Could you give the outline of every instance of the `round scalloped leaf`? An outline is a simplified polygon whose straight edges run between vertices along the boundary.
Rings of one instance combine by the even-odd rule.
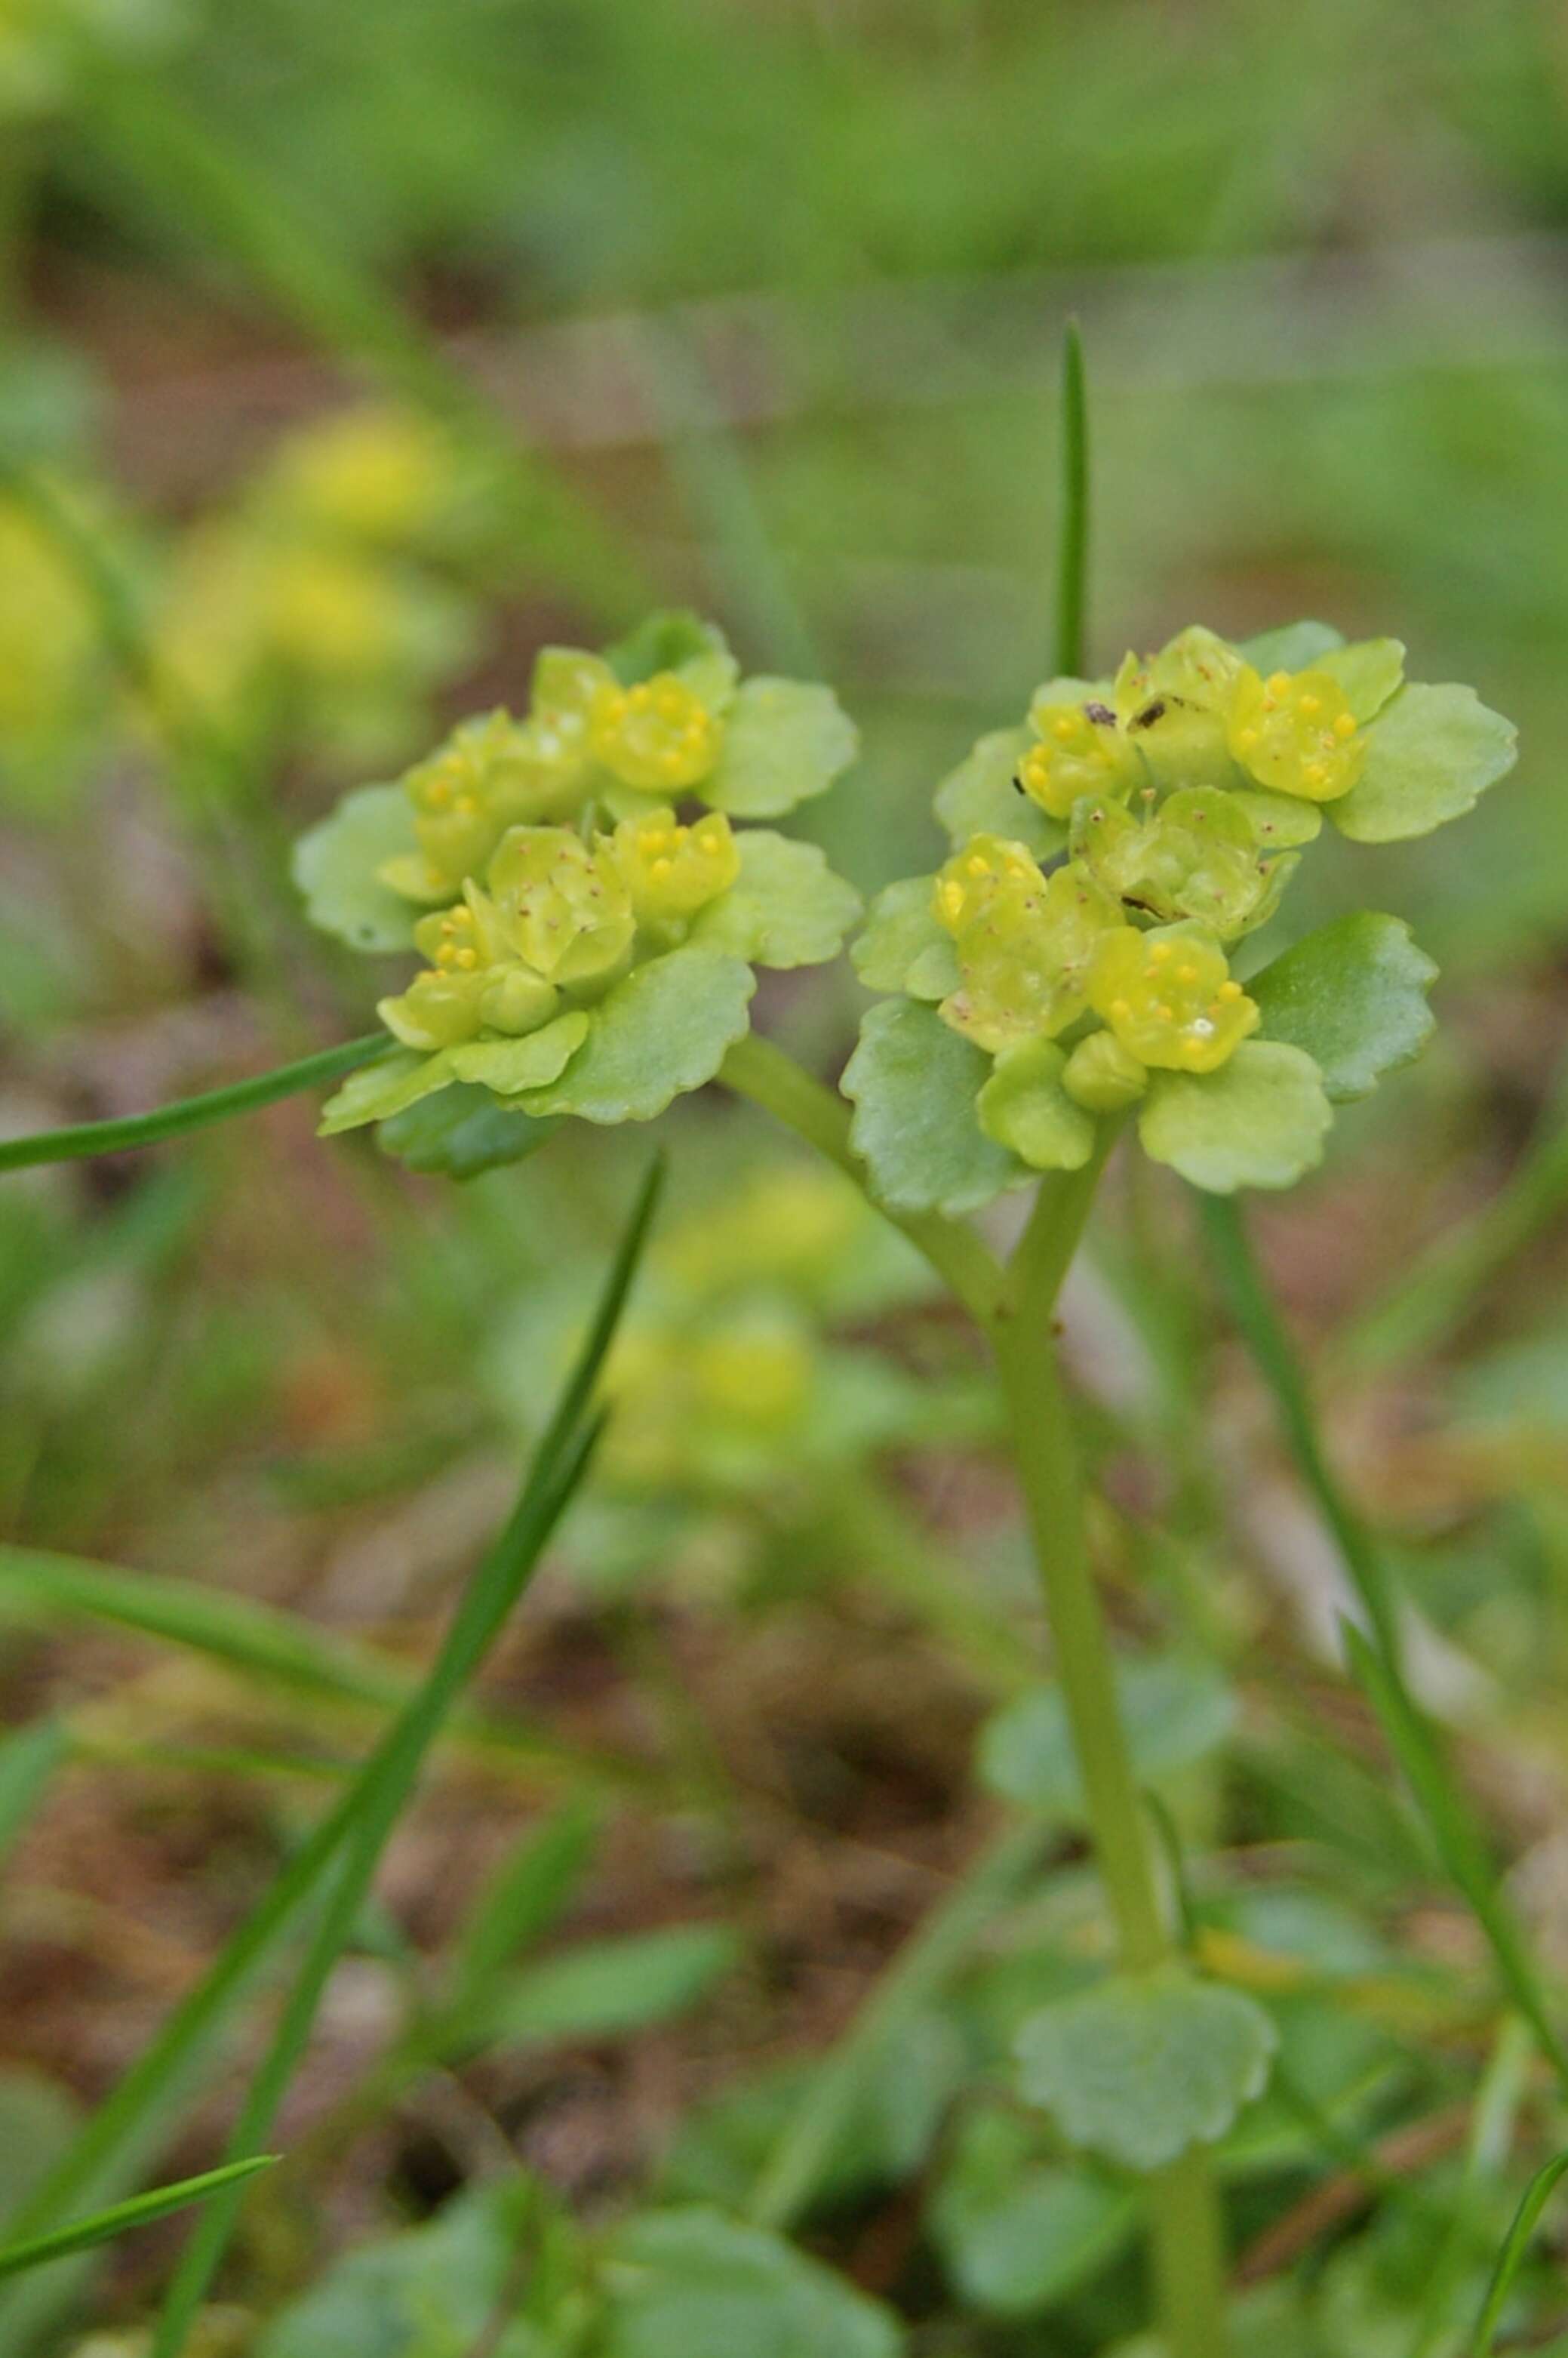
[[[1240,1991],[1200,1981],[1182,1967],[1171,1966],[1145,1974],[1119,1976],[1087,1992],[1047,2006],[1026,2022],[1016,2042],[1023,2094],[1047,2110],[1067,2141],[1135,2170],[1150,2172],[1167,2165],[1195,2145],[1214,2143],[1227,2133],[1244,2106],[1262,2093],[1278,2041],[1272,2020],[1257,2002]]]
[[[985,735],[937,788],[933,807],[955,848],[961,848],[976,833],[996,834],[1023,844],[1038,859],[1047,859],[1063,849],[1068,838],[1065,823],[1054,819],[1016,785],[1016,777],[1022,759],[1036,740],[1031,729],[1022,726]]]
[[[1360,911],[1318,929],[1250,979],[1247,989],[1261,1011],[1263,1037],[1302,1048],[1317,1065],[1329,1100],[1340,1103],[1368,1095],[1382,1074],[1418,1056],[1435,1027],[1426,997],[1439,971],[1399,918]]]
[[[1140,1139],[1151,1158],[1170,1164],[1195,1186],[1224,1195],[1242,1186],[1287,1187],[1319,1163],[1333,1113],[1316,1065],[1306,1052],[1282,1043],[1252,1039],[1242,1043],[1222,1066],[1204,1076],[1165,1071],[1153,1075],[1139,1119]]]
[[[1037,1170],[1080,1169],[1092,1154],[1098,1129],[1094,1118],[1066,1094],[1061,1077],[1066,1060],[1065,1052],[1053,1041],[1028,1038],[998,1053],[990,1077],[985,1083],[977,1100],[977,1117],[986,1135]]]
[[[1223,1676],[1208,1661],[1174,1655],[1118,1666],[1117,1687],[1136,1775],[1141,1783],[1152,1783],[1187,1768],[1222,1745],[1235,1724],[1235,1696]],[[1063,1692],[1055,1685],[1025,1693],[994,1714],[982,1730],[977,1758],[979,1778],[989,1790],[1007,1800],[1070,1823],[1081,1822],[1086,1805]]]
[[[742,830],[734,838],[741,866],[736,882],[720,898],[697,913],[689,938],[772,968],[791,968],[825,962],[837,955],[863,905],[854,888],[833,872],[819,847],[761,828]]]
[[[634,968],[591,1011],[588,1035],[556,1083],[528,1095],[524,1110],[535,1116],[570,1115],[601,1124],[654,1119],[677,1096],[712,1080],[729,1046],[744,1034],[756,979],[743,960],[706,946],[689,944]]]
[[[927,2207],[926,2221],[950,2281],[967,2304],[985,2314],[1006,2318],[1029,2318],[1065,2298],[1114,2257],[1136,2232],[1137,2204],[1131,2190],[1085,2166],[1067,2164],[1042,2151],[1041,2125],[996,2107],[960,2117],[945,2169]]]
[[[432,1092],[448,1087],[453,1078],[449,1050],[427,1056],[412,1050],[387,1055],[352,1073],[324,1107],[317,1135],[326,1137],[373,1121],[387,1120]]]
[[[377,1145],[414,1171],[466,1180],[528,1156],[547,1141],[560,1125],[555,1120],[536,1120],[514,1109],[499,1103],[489,1089],[456,1083],[384,1121],[377,1131]]]
[[[604,649],[604,659],[624,687],[634,686],[663,671],[679,671],[683,665],[729,653],[722,633],[689,609],[658,609],[648,614],[631,633]]]
[[[588,1034],[591,1018],[583,1011],[570,1011],[524,1037],[470,1042],[449,1051],[452,1072],[460,1082],[481,1085],[503,1098],[554,1082]]]
[[[857,756],[859,733],[829,688],[823,685],[758,675],[743,682],[726,718],[724,741],[716,770],[699,787],[704,801],[736,817],[763,818],[780,816],[824,792]]]
[[[856,1108],[850,1142],[868,1166],[875,1196],[893,1211],[938,1210],[952,1216],[973,1210],[1030,1177],[1027,1166],[980,1130],[975,1103],[989,1074],[989,1058],[944,1022],[934,1009],[908,999],[884,1001],[868,1011],[840,1087]]]
[[[332,812],[297,839],[292,851],[292,871],[312,923],[362,951],[405,951],[412,946],[414,925],[420,912],[379,880],[377,872],[384,862],[416,851],[414,808],[400,784],[367,785],[345,796]]]
[[[1318,666],[1325,655],[1346,645],[1342,633],[1329,625],[1310,620],[1282,626],[1237,644],[1237,652],[1264,676],[1279,669],[1291,673]]]
[[[893,2314],[784,2238],[728,2218],[717,2209],[697,2207],[643,2212],[614,2229],[605,2248],[601,2274],[608,2309],[593,2347],[606,2358],[734,2358],[743,2351],[758,2358],[900,2358],[904,2338]]]
[[[861,981],[871,990],[886,992],[910,990],[911,977],[917,976],[921,985],[911,995],[937,1001],[957,988],[961,979],[955,945],[932,911],[934,879],[925,876],[901,880],[886,887],[871,902],[864,926],[850,946],[850,957]]]
[[[1403,644],[1390,637],[1349,644],[1320,656],[1313,667],[1334,678],[1340,686],[1352,716],[1359,724],[1367,724],[1385,707],[1403,684],[1405,650]]]
[[[1328,815],[1343,834],[1357,842],[1380,843],[1422,836],[1472,809],[1481,794],[1511,770],[1518,754],[1515,725],[1484,705],[1467,686],[1411,684],[1403,687],[1366,729],[1366,759],[1359,779],[1349,793],[1328,806]]]

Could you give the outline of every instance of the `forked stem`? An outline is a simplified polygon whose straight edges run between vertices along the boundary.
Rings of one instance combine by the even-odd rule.
[[[1103,1122],[1098,1151],[1083,1171],[1044,1178],[1023,1238],[1004,1271],[967,1225],[929,1216],[897,1219],[980,1323],[993,1347],[1076,1757],[1087,1799],[1094,1852],[1115,1923],[1121,1963],[1130,1972],[1151,1971],[1174,1954],[1116,1687],[1109,1636],[1087,1545],[1083,1480],[1058,1367],[1054,1325],[1057,1296],[1082,1233],[1116,1126]],[[1147,2180],[1153,2270],[1165,2358],[1224,2358],[1227,2348],[1224,2223],[1209,2156],[1195,2147]],[[880,1212],[850,1142],[848,1109],[779,1049],[752,1038],[730,1053],[721,1077],[790,1127],[854,1178]]]

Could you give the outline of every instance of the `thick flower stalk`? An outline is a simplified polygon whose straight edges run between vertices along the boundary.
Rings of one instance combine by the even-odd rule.
[[[854,756],[856,735],[827,689],[782,679],[743,680],[720,634],[686,616],[661,616],[608,655],[547,648],[536,661],[530,708],[520,720],[500,711],[467,722],[398,784],[357,791],[299,845],[296,870],[316,920],[362,949],[416,949],[425,964],[379,1011],[400,1052],[353,1076],[325,1110],[324,1133],[385,1120],[460,1084],[514,1115],[612,1122],[653,1118],[676,1095],[705,1084],[748,1026],[754,966],[793,968],[833,957],[860,911],[859,900],[813,847],[731,819],[773,816],[825,789]]]
[[[1422,834],[1464,811],[1513,763],[1514,730],[1465,688],[1404,684],[1402,647],[1390,639],[1347,645],[1323,625],[1303,624],[1240,647],[1193,627],[1150,658],[1129,655],[1110,681],[1052,680],[1037,693],[1024,726],[983,738],[935,798],[956,851],[937,876],[896,884],[880,896],[853,953],[863,980],[891,997],[869,1013],[844,1087],[858,1107],[854,1137],[881,1197],[894,1210],[964,1212],[1041,1172],[1082,1170],[1098,1152],[1106,1121],[1133,1108],[1143,1149],[1201,1187],[1287,1186],[1319,1161],[1336,1102],[1366,1094],[1381,1072],[1418,1053],[1432,1027],[1424,996],[1436,972],[1398,920],[1368,913],[1340,920],[1260,964],[1247,941],[1271,919],[1325,817],[1349,840],[1374,844]]]

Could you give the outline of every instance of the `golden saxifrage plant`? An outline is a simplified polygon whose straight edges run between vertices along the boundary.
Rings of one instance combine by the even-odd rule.
[[[715,1078],[763,1106],[858,1180],[871,1203],[912,1238],[983,1327],[993,1350],[1050,1620],[1054,1661],[1118,1953],[1101,1982],[1040,2010],[1018,2041],[1019,2088],[1070,2143],[1135,2176],[1145,2190],[1161,2330],[1171,2358],[1212,2358],[1226,2346],[1224,2228],[1209,2151],[1270,2076],[1271,2019],[1249,1994],[1205,1977],[1184,1952],[1135,1777],[1086,1539],[1081,1480],[1054,1353],[1052,1310],[1108,1151],[1125,1124],[1146,1153],[1209,1194],[1288,1186],[1320,1162],[1337,1103],[1361,1097],[1426,1043],[1433,968],[1397,916],[1358,910],[1264,956],[1258,943],[1325,825],[1358,846],[1412,838],[1464,814],[1514,761],[1514,730],[1465,687],[1406,681],[1403,647],[1303,622],[1238,644],[1195,625],[1105,678],[1051,678],[1020,723],[983,737],[935,797],[953,852],[936,874],[899,882],[878,896],[852,948],[860,978],[877,994],[837,1095],[748,1028],[756,966],[801,967],[834,957],[857,922],[859,901],[815,849],[762,825],[826,788],[854,758],[855,733],[826,687],[741,676],[719,633],[687,615],[661,615],[605,655],[549,649],[538,658],[528,712],[472,719],[399,783],[359,790],[299,845],[297,872],[316,922],[367,951],[416,950],[421,965],[380,1007],[388,1046],[350,1076],[325,1109],[325,1134],[378,1122],[383,1144],[419,1167],[464,1174],[532,1152],[561,1120],[643,1121]],[[965,1217],[1024,1185],[1036,1190],[1014,1252],[1003,1263]]]

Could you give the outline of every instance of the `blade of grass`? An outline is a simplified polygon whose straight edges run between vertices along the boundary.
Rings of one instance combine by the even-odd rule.
[[[1086,657],[1087,632],[1087,583],[1089,530],[1089,460],[1086,374],[1081,332],[1076,319],[1070,319],[1065,327],[1062,352],[1060,433],[1060,497],[1054,669],[1061,676],[1081,676]]]
[[[1347,1660],[1372,1704],[1445,1870],[1474,1915],[1517,2007],[1530,2023],[1563,2086],[1568,2091],[1568,2053],[1553,2025],[1520,1931],[1500,1892],[1485,1838],[1447,1765],[1440,1739],[1403,1679],[1390,1582],[1377,1543],[1337,1485],[1322,1448],[1305,1376],[1253,1254],[1242,1218],[1232,1200],[1199,1194],[1200,1213],[1217,1273],[1236,1321],[1271,1395],[1296,1466],[1335,1539],[1371,1629],[1371,1639],[1347,1617],[1339,1623]]]
[[[1444,1867],[1484,1932],[1514,2004],[1530,2025],[1563,2087],[1568,2092],[1568,2052],[1553,2026],[1520,1931],[1503,1897],[1483,1834],[1459,1793],[1432,1727],[1388,1662],[1352,1623],[1341,1621],[1341,1634],[1352,1670],[1368,1695]]]
[[[231,2137],[231,2158],[243,2158],[265,2138],[308,2044],[327,1984],[361,1915],[386,1844],[413,1797],[427,1754],[444,1721],[488,1652],[533,1575],[546,1541],[587,1472],[603,1421],[588,1417],[591,1398],[646,1239],[663,1178],[662,1162],[651,1163],[606,1284],[592,1329],[535,1455],[512,1517],[464,1593],[431,1671],[356,1782],[341,1866],[309,1942],[272,2041],[251,2083]],[[237,2190],[217,2200],[205,2214],[173,2278],[154,2339],[150,2358],[178,2358],[238,2217]]]
[[[335,1079],[389,1053],[395,1044],[384,1033],[342,1043],[250,1078],[165,1105],[147,1113],[65,1127],[0,1141],[0,1172],[141,1148],[260,1108]]]
[[[1242,1217],[1233,1199],[1197,1192],[1196,1200],[1213,1265],[1235,1322],[1274,1401],[1285,1438],[1302,1477],[1332,1535],[1378,1641],[1379,1651],[1398,1675],[1399,1648],[1396,1614],[1383,1559],[1332,1475],[1318,1439],[1316,1420],[1305,1375],[1254,1256]]]
[[[1031,1825],[1009,1830],[988,1847],[889,1965],[839,2044],[816,2072],[800,2104],[779,2136],[752,2189],[746,2215],[752,2223],[777,2231],[787,2231],[809,2201],[875,2063],[910,2021],[937,1995],[989,1922],[1015,1898],[1036,1869],[1052,1837],[1049,1830]]]
[[[73,2204],[110,2194],[135,2176],[167,2134],[224,2028],[297,1916],[317,1900],[359,1810],[363,1782],[357,1782],[305,1842],[194,1989],[98,2108],[67,2154],[11,2223],[19,2234],[41,2232]],[[567,1399],[587,1401],[614,1330],[606,1310],[624,1300],[644,1241],[662,1175],[662,1163],[653,1164],[622,1243],[593,1332],[568,1387]],[[0,2349],[20,2348],[59,2312],[59,2295],[42,2274],[0,2294]],[[528,1505],[531,1488],[548,1480],[552,1462],[542,1446],[536,1453],[518,1514]],[[565,1430],[558,1415],[550,1427],[554,1435]]]
[[[294,189],[279,185],[244,151],[229,125],[216,137],[163,80],[122,69],[82,78],[83,132],[121,168],[166,203],[184,227],[195,222],[317,341],[433,416],[491,468],[517,539],[553,581],[580,595],[611,621],[631,620],[633,608],[652,602],[634,560],[590,510],[523,452],[516,429],[407,311],[338,252],[330,222],[315,219]]]
[[[1420,2322],[1409,2358],[1428,2358],[1447,2335],[1456,2290],[1476,2253],[1479,2236],[1476,2210],[1487,2180],[1498,2176],[1506,2166],[1521,2101],[1528,2088],[1534,2045],[1530,2027],[1510,2014],[1501,2025],[1475,2101],[1461,2180],[1443,2243],[1429,2274]]]
[[[189,1651],[284,1691],[382,1712],[404,1706],[417,1682],[415,1672],[362,1643],[252,1599],[156,1574],[108,1566],[49,1552],[0,1546],[0,1621],[45,1622],[87,1617]],[[649,1779],[649,1768],[634,1758],[583,1750],[519,1722],[469,1705],[454,1714],[450,1737],[468,1753],[544,1774],[614,1789]],[[76,1748],[93,1745],[105,1714],[90,1704],[73,1715],[69,1733]]]
[[[1544,2207],[1568,2169],[1568,2152],[1555,2157],[1538,2172],[1525,2194],[1499,2255],[1477,2324],[1472,2346],[1472,2358],[1490,2358],[1498,2322],[1509,2292]]]
[[[277,2156],[259,2155],[144,2193],[50,2234],[0,2247],[0,2278],[11,2277],[44,2264],[97,2245],[178,2210],[194,2205],[275,2167]]]
[[[58,1722],[47,1720],[8,1736],[0,1747],[0,1869],[4,1866],[66,1748],[66,1733]]]
[[[592,1856],[599,1823],[598,1812],[576,1801],[565,1804],[523,1842],[481,1896],[460,1931],[444,2011],[460,2013],[481,2006],[501,1975],[556,1922],[571,1899]]]

